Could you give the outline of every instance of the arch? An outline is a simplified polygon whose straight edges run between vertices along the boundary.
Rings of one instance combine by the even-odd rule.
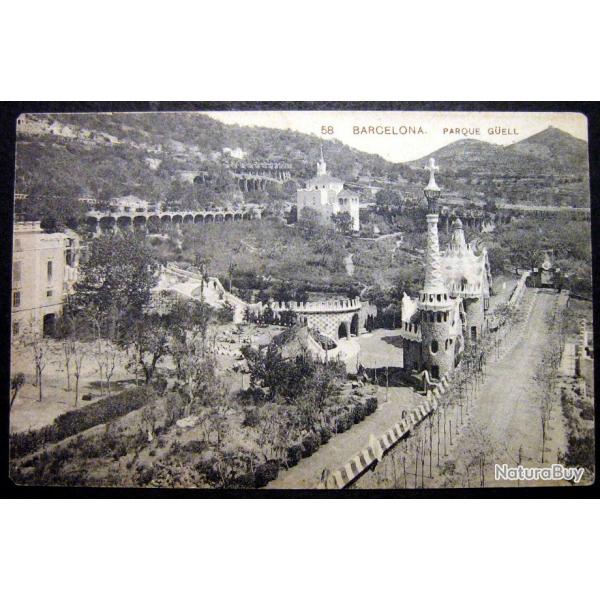
[[[374,328],[374,319],[373,315],[368,315],[366,321],[366,328],[369,332],[373,330]]]
[[[160,229],[161,221],[159,216],[157,215],[152,215],[148,217],[146,224],[149,232],[152,233],[158,233]]]
[[[338,329],[338,339],[341,339],[345,337],[347,338],[349,337],[347,325],[345,321],[342,321],[339,326]]]
[[[355,313],[351,319],[350,330],[351,335],[358,336],[359,334],[359,319],[358,314]]]
[[[133,224],[134,228],[138,229],[142,229],[146,227],[146,225],[147,221],[145,216],[138,215],[133,218]]]
[[[199,213],[194,216],[194,223],[197,224],[204,223],[204,215],[203,213]]]
[[[224,221],[227,222],[232,221],[233,219],[233,215],[230,213],[226,213],[224,216]]]
[[[115,228],[116,222],[115,218],[111,216],[104,216],[106,217],[101,217],[99,223],[101,232],[105,232],[111,231]]]
[[[183,223],[186,224],[193,224],[194,220],[194,218],[192,214],[186,214],[183,218]]]
[[[127,216],[119,216],[117,219],[117,226],[122,229],[131,227],[132,223],[131,217]]]
[[[209,213],[205,215],[204,221],[205,223],[214,222],[215,218],[214,219],[214,214],[210,213]]]
[[[240,221],[242,218],[242,214],[238,213],[234,213],[233,217],[234,221]]]
[[[97,218],[93,216],[89,216],[86,220],[86,224],[88,228],[88,230],[92,232],[96,232],[98,228],[98,220]]]
[[[221,213],[217,213],[214,218],[215,222],[223,222],[223,214]]]
[[[180,225],[183,221],[183,216],[180,214],[174,214],[172,218],[172,223],[175,225],[179,224]]]

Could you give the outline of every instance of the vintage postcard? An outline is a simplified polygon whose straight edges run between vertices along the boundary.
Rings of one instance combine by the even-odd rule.
[[[587,118],[583,114],[564,112],[481,112],[234,110],[205,112],[25,113],[17,119],[12,276],[10,416],[10,477],[16,485],[221,490],[397,490],[587,486],[595,479],[591,229]]]

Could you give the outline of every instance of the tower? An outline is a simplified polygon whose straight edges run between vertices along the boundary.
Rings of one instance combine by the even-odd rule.
[[[326,163],[324,159],[323,152],[323,148],[321,144],[320,149],[320,159],[317,164],[317,177],[326,175],[327,174],[326,167]]]
[[[421,316],[421,333],[422,337],[421,352],[422,366],[427,369],[433,378],[439,378],[453,369],[453,350],[450,332],[452,316],[455,303],[449,296],[449,292],[445,284],[441,268],[438,232],[438,200],[441,192],[435,181],[435,171],[439,169],[432,157],[426,169],[430,172],[429,182],[424,191],[428,204],[427,221],[427,241],[425,279],[423,287],[419,293],[419,300],[418,305]]]

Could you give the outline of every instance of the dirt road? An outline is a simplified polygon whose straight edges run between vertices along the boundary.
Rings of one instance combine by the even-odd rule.
[[[527,288],[523,298],[523,309],[528,318],[514,331],[501,358],[488,366],[486,379],[475,396],[469,416],[453,435],[453,444],[447,446],[447,455],[442,457],[438,469],[435,450],[432,459],[431,478],[428,455],[424,464],[417,463],[414,450],[416,437],[402,442],[384,458],[374,471],[367,473],[353,487],[366,489],[371,488],[403,487],[403,478],[396,477],[400,464],[409,474],[407,487],[431,487],[476,487],[480,485],[479,473],[465,474],[461,469],[473,454],[471,432],[484,429],[493,446],[485,470],[485,486],[511,486],[517,484],[510,482],[495,482],[493,465],[505,463],[515,467],[520,454],[522,466],[541,466],[541,425],[539,403],[533,378],[537,362],[549,341],[548,330],[545,320],[552,310],[558,296],[553,293]],[[557,401],[546,446],[545,465],[557,462],[557,451],[564,452],[566,448],[564,425],[560,406]],[[433,448],[437,446],[437,428],[431,433]],[[425,440],[431,434],[424,432]],[[452,465],[450,472],[446,467]]]

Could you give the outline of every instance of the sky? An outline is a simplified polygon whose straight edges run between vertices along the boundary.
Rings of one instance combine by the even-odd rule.
[[[206,114],[225,123],[247,126],[260,126],[293,130],[327,139],[336,139],[359,150],[377,154],[392,162],[403,162],[420,158],[454,141],[468,138],[506,145],[522,140],[551,126],[556,127],[587,142],[587,118],[579,113],[490,112],[344,111],[211,111]],[[490,133],[488,128],[493,128],[495,133]]]

